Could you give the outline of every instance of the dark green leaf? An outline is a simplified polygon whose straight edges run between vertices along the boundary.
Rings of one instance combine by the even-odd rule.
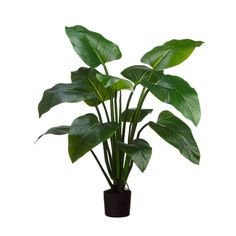
[[[151,122],[149,124],[150,127],[161,137],[170,144],[179,149],[180,153],[192,162],[196,164],[199,164],[200,157],[200,153],[191,131],[189,127],[181,120],[168,111],[162,111],[159,116],[157,123]]]
[[[78,118],[74,120],[70,128],[69,133],[68,139],[69,143],[68,149],[70,157],[72,162],[74,162],[77,160],[93,148],[99,144],[103,142],[112,136],[116,130],[118,126],[118,124],[114,122],[100,123],[99,122],[97,117],[93,114],[86,114],[86,115],[78,117]]]
[[[95,68],[101,64],[121,58],[121,53],[118,46],[112,42],[103,37],[101,34],[91,31],[82,26],[76,25],[78,26],[69,27],[65,27],[66,33],[70,40],[72,44],[74,49],[76,52],[86,64],[93,68]]]
[[[133,85],[130,81],[118,78],[119,77],[116,77],[108,75],[103,75],[99,73],[97,73],[96,76],[98,80],[102,83],[105,88],[111,87],[114,91],[117,91],[125,89],[129,90],[133,90]]]
[[[95,106],[100,104],[100,103],[105,101],[109,99],[109,89],[104,87],[102,83],[96,78],[96,74],[100,74],[99,73],[97,70],[90,68],[86,68],[82,67],[78,70],[73,72],[71,72],[71,79],[73,83],[75,82],[79,83],[78,82],[84,85],[85,89],[88,93],[90,93],[94,94],[94,98],[84,101],[90,106]]]
[[[69,132],[70,126],[59,126],[57,127],[53,127],[51,128],[43,134],[39,136],[35,143],[44,135],[49,134],[60,135],[67,134]]]
[[[144,172],[148,164],[151,157],[152,151],[152,149],[148,143],[148,142],[142,139],[137,139],[130,142],[132,143],[129,144],[119,142],[119,146],[122,151],[128,154],[141,171]]]
[[[126,78],[130,80],[137,85],[138,84],[139,84],[144,80],[148,80],[152,82],[156,83],[162,73],[163,72],[158,72],[154,71],[150,68],[142,65],[136,65],[127,68],[120,73]]]
[[[141,109],[139,118],[138,122],[142,121],[145,117],[153,111],[152,109]],[[136,108],[130,108],[132,109],[128,109],[127,112],[126,122],[131,122],[132,120],[132,118],[136,111]],[[124,121],[126,110],[122,113],[122,121]]]
[[[39,104],[38,106],[39,116],[40,117],[45,113],[51,109],[53,107],[59,104],[67,102],[76,102],[83,101],[94,98],[95,96],[94,94],[89,91],[87,91],[84,85],[85,84],[80,83],[76,82],[78,83],[64,84],[58,84],[49,89],[45,90],[42,99]]]
[[[177,65],[181,63],[187,59],[191,54],[195,48],[201,46],[203,42],[199,41],[195,41],[188,39],[184,39],[182,40],[172,40],[165,43],[164,45],[155,47],[150,51],[148,52],[142,57],[141,62],[148,64],[154,69],[157,71],[161,71],[167,68],[169,68]]]
[[[190,86],[186,81],[179,77],[175,76],[167,75],[163,75],[156,84],[151,83],[147,81],[142,82],[143,86],[147,87],[150,92],[159,99],[163,102],[173,105],[176,109],[180,111],[184,116],[192,121],[196,125],[198,124],[201,116],[200,106],[197,93],[194,88],[190,87]]]

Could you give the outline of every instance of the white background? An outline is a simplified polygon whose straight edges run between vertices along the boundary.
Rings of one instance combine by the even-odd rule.
[[[143,235],[180,236],[219,235],[236,236],[236,194],[235,190],[236,172],[235,137],[235,71],[236,63],[235,59],[236,47],[235,24],[236,20],[234,2],[229,0],[219,1],[202,0],[194,1],[187,0],[143,1],[78,1],[66,0],[62,1],[4,0],[0,2],[0,77],[1,81],[0,104],[1,113],[0,184],[0,236],[32,236],[117,235]],[[127,218],[117,219],[104,217],[102,191],[108,187],[96,163],[89,154],[72,165],[67,154],[67,136],[46,136],[35,145],[33,143],[39,134],[53,126],[71,123],[74,118],[93,110],[87,108],[83,103],[75,104],[64,104],[54,108],[38,120],[37,106],[44,90],[57,83],[70,81],[70,71],[75,70],[84,64],[73,50],[63,28],[78,24],[83,25],[91,30],[99,32],[119,45],[123,55],[122,59],[108,64],[110,72],[117,75],[127,66],[138,64],[142,55],[152,48],[174,38],[188,38],[205,41],[204,45],[196,49],[187,61],[175,68],[169,69],[168,73],[178,75],[187,80],[198,91],[202,109],[202,118],[197,129],[187,120],[183,118],[192,129],[201,151],[201,165],[194,165],[180,155],[178,151],[163,141],[151,130],[145,130],[142,136],[148,138],[153,148],[153,155],[147,170],[142,174],[135,167],[128,181],[133,194],[132,199],[131,215]],[[162,104],[150,95],[144,107],[157,109],[149,118],[155,120],[162,109],[175,110],[166,104]],[[102,150],[97,149],[98,153],[102,159]],[[179,112],[174,113],[182,118]]]

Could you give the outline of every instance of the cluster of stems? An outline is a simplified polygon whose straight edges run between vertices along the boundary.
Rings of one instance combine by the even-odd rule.
[[[107,141],[103,142],[103,148],[105,163],[108,174],[104,169],[98,158],[92,149],[91,152],[103,173],[110,187],[116,191],[123,191],[127,183],[128,178],[133,165],[133,162],[130,156],[121,151],[118,147],[118,141],[130,143],[134,139],[136,132],[137,126],[141,111],[143,103],[147,95],[148,91],[146,88],[143,88],[140,96],[138,102],[136,109],[129,124],[128,135],[126,135],[127,113],[136,85],[135,85],[129,96],[126,104],[125,111],[123,119],[122,118],[122,92],[112,91],[112,88],[110,87],[109,93],[110,101],[110,115],[104,102],[101,102],[106,118],[107,122],[115,122],[119,124],[118,128],[110,139],[110,143]],[[95,106],[100,122],[103,123],[104,122],[101,114],[100,108],[97,106]],[[137,137],[138,139],[141,132],[147,125],[146,123],[137,133],[136,139]],[[103,67],[106,75],[109,75],[106,65],[104,63]]]

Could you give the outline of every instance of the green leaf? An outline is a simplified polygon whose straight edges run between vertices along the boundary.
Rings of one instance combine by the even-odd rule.
[[[45,113],[51,109],[53,107],[59,104],[67,102],[78,102],[83,101],[94,98],[95,96],[94,94],[89,91],[86,90],[85,86],[81,83],[77,83],[63,84],[61,83],[56,85],[49,89],[45,90],[45,91],[41,100],[38,106],[39,116],[40,117]]]
[[[167,68],[169,68],[177,65],[181,63],[187,59],[191,54],[195,48],[201,46],[203,42],[201,41],[195,41],[188,39],[184,39],[182,40],[172,40],[165,43],[164,45],[155,47],[150,51],[148,52],[142,57],[141,62],[148,64],[154,69],[157,71],[161,71]]]
[[[199,164],[200,156],[200,152],[189,127],[181,120],[168,111],[163,111],[159,115],[157,123],[151,122],[149,124],[150,127],[161,137],[170,144],[177,148],[183,156],[184,156],[192,162],[196,164]]]
[[[38,138],[35,142],[35,143],[43,136],[47,134],[61,135],[66,134],[69,132],[70,126],[60,126],[56,127],[53,127],[48,130],[44,133],[38,137]]]
[[[96,76],[97,78],[102,84],[105,88],[111,87],[114,90],[112,91],[117,91],[125,89],[129,90],[133,90],[133,85],[130,81],[118,78],[119,77],[116,77],[108,75],[103,75],[99,73],[97,73]]]
[[[134,162],[143,173],[148,164],[151,157],[152,151],[152,149],[148,143],[148,142],[142,139],[135,139],[137,140],[132,140],[130,144],[128,144],[120,142],[118,144],[121,150],[129,155]]]
[[[76,71],[72,72],[71,73],[71,79],[73,83],[75,82],[83,84],[85,89],[88,93],[90,93],[94,94],[94,98],[86,100],[86,104],[90,106],[96,106],[110,98],[109,93],[109,89],[104,87],[102,83],[96,78],[96,74],[100,73],[96,70],[91,68],[86,68],[82,67]]]
[[[134,65],[136,66],[131,66],[123,70],[121,73],[124,77],[132,81],[135,85],[139,84],[144,80],[148,80],[155,83],[157,82],[159,78],[162,73],[163,72],[158,72],[154,71],[150,68],[142,65]]]
[[[186,81],[179,77],[175,76],[167,75],[163,75],[156,84],[151,83],[147,81],[142,81],[142,85],[146,87],[152,94],[163,102],[173,105],[176,109],[182,113],[186,118],[191,120],[196,126],[199,122],[201,114],[199,101],[197,93],[194,88],[190,87],[190,86]]]
[[[117,45],[103,37],[101,34],[91,31],[82,26],[76,25],[78,26],[69,27],[65,27],[65,29],[66,33],[70,40],[72,44],[74,49],[76,52],[86,64],[93,68],[95,68],[101,64],[105,64],[107,62],[119,59],[121,58],[121,53],[119,48]]]
[[[116,130],[118,126],[118,124],[114,122],[100,123],[99,122],[97,116],[93,114],[90,113],[83,116],[81,116],[74,120],[70,128],[68,138],[69,146],[68,144],[68,149],[70,157],[72,162],[74,162],[77,160],[93,148],[99,144],[103,142],[112,136]]]
[[[122,120],[123,122],[125,118],[125,114],[127,110],[127,112],[126,122],[131,122],[132,120],[132,118],[136,111],[136,108],[130,108],[132,109],[125,110],[122,114]],[[138,122],[142,121],[145,117],[153,111],[153,109],[141,109],[139,118]]]

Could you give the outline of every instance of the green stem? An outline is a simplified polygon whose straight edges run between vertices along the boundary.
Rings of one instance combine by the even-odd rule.
[[[112,164],[114,168],[113,170],[114,172],[114,183],[119,177],[119,165],[117,165],[119,162],[119,157],[117,157],[116,138],[116,134],[115,134],[109,139],[111,140],[112,154]],[[114,122],[114,105],[113,96],[113,92],[111,87],[109,87],[110,105],[110,111],[111,121]],[[110,75],[109,74],[108,70],[105,64],[103,64],[103,67],[106,75]]]
[[[149,124],[149,122],[147,123],[141,127],[137,134],[137,139],[138,139],[140,135],[144,128],[148,126]]]
[[[137,106],[136,110],[132,118],[132,122],[130,122],[130,128],[131,132],[129,138],[129,140],[132,140],[134,136],[136,129],[137,125],[141,110],[143,103],[147,94],[146,92],[146,88],[144,87],[142,90]]]
[[[109,174],[112,179],[113,179],[112,169],[111,164],[111,160],[109,156],[109,151],[110,153],[109,147],[107,143],[107,141],[103,142],[103,148],[105,163]],[[99,109],[98,106],[95,106],[97,112],[99,117],[100,122],[103,123],[101,114]]]
[[[92,149],[91,152],[99,166],[105,177],[107,181],[111,188],[113,187],[113,185],[105,171],[98,159],[96,155],[93,151]]]
[[[129,96],[127,102],[125,110],[124,118],[123,123],[122,138],[123,143],[125,139],[126,124],[127,117],[128,113],[129,106],[131,101],[131,99],[134,93],[134,91],[132,91]],[[135,91],[135,87],[134,85],[134,89]]]
[[[108,122],[110,122],[110,120],[107,109],[104,102],[102,102],[102,105],[104,109],[106,117]]]

